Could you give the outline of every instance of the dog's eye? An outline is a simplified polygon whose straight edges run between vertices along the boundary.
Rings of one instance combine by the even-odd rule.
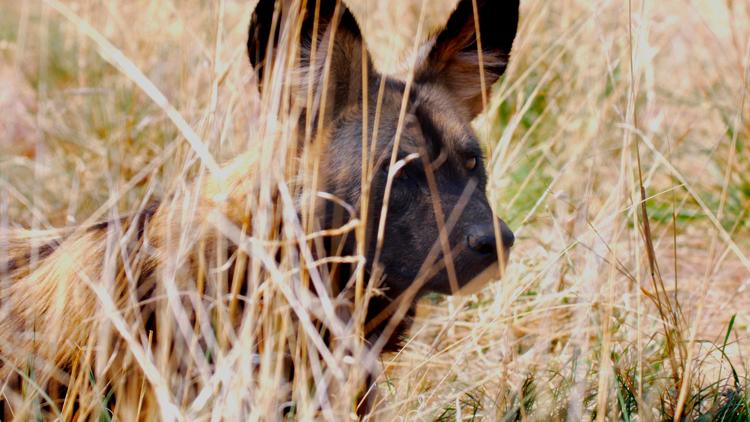
[[[472,158],[468,158],[465,162],[464,165],[467,170],[473,170],[477,167],[478,163],[478,161],[477,157],[470,157]]]

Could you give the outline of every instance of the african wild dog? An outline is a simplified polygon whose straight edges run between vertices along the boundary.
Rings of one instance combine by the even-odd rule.
[[[382,267],[386,295],[371,300],[367,319],[375,337],[382,331],[382,315],[394,299],[407,297],[410,304],[421,294],[429,291],[450,294],[472,282],[480,286],[488,270],[496,276],[514,242],[514,235],[503,221],[495,219],[485,194],[487,177],[479,143],[470,126],[471,121],[483,108],[482,87],[491,85],[505,70],[517,28],[519,4],[516,0],[461,0],[444,29],[431,40],[432,50],[416,67],[410,92],[396,159],[415,158],[397,172],[389,195],[384,194],[406,86],[404,81],[378,74],[371,62],[367,61],[367,82],[362,82],[362,50],[366,48],[355,17],[340,3],[333,1],[309,1],[301,24],[300,59],[306,76],[314,78],[315,89],[320,97],[324,78],[327,101],[323,107],[324,119],[315,114],[311,122],[324,121],[326,137],[315,140],[325,144],[323,175],[326,191],[355,206],[361,203],[363,108],[368,110],[367,128],[378,133],[373,150],[376,171],[371,177],[367,233],[367,270],[372,271],[375,258]],[[300,2],[261,0],[252,17],[248,47],[251,64],[262,72],[267,70],[271,59],[285,59],[285,49],[267,49],[282,36],[280,21],[289,16],[298,16],[287,9]],[[440,243],[439,230],[464,193],[471,192],[445,242],[448,247],[438,248],[439,261],[447,261],[441,270],[418,282],[420,266],[413,263],[427,261],[433,248]],[[386,195],[389,199],[382,249],[378,257],[378,218]],[[400,334],[407,328],[414,307],[410,306],[385,347],[395,347]],[[329,203],[323,213],[324,227],[334,227],[335,206]],[[474,18],[475,1],[480,22],[482,54],[480,61]],[[350,236],[343,250],[345,254],[354,252],[354,240]],[[313,37],[318,45],[316,57],[311,57]],[[330,68],[326,74],[322,65],[328,58],[330,54]],[[312,34],[317,14],[319,34]],[[452,260],[441,259],[446,251],[452,255]],[[329,39],[335,26],[335,41]],[[498,250],[505,256],[498,260]],[[303,78],[303,91],[308,80]],[[364,105],[365,87],[368,97]]]
[[[483,109],[483,86],[489,87],[504,72],[516,32],[518,16],[518,0],[461,0],[442,31],[430,40],[431,49],[417,65],[411,82],[379,74],[370,61],[357,22],[343,3],[333,0],[261,0],[252,15],[247,48],[262,91],[269,89],[273,66],[290,59],[298,78],[288,87],[303,105],[308,91],[314,107],[302,107],[299,119],[300,145],[322,151],[318,188],[340,201],[317,201],[317,229],[338,229],[345,212],[337,204],[345,203],[365,222],[363,237],[366,279],[383,294],[371,296],[364,318],[365,339],[378,350],[393,350],[410,323],[416,300],[426,292],[452,293],[479,287],[486,281],[499,276],[515,238],[507,226],[493,215],[485,193],[487,176],[478,140],[469,123]],[[253,227],[252,206],[260,195],[243,168],[249,161],[237,158],[219,178],[197,184],[195,206],[187,216],[181,206],[167,198],[147,204],[135,216],[91,226],[31,236],[0,235],[0,375],[6,377],[33,357],[51,376],[59,368],[66,370],[81,363],[96,331],[95,317],[102,307],[120,309],[128,324],[145,326],[156,342],[177,342],[164,327],[171,327],[173,315],[158,305],[182,289],[210,298],[220,290],[213,282],[237,287],[237,292],[247,293],[258,286],[240,285],[251,269],[239,256],[237,246],[206,225],[217,209],[230,221],[244,228]],[[350,235],[329,237],[315,251],[316,255],[349,256],[357,254],[357,237]],[[343,263],[331,272],[330,292],[350,292],[356,266]],[[187,237],[201,245],[199,254],[172,250],[174,239]],[[106,302],[97,283],[106,269],[118,284],[106,287],[113,303]],[[135,357],[124,358],[110,379],[132,373]],[[234,258],[222,271],[206,271],[206,262],[219,262]],[[478,53],[474,5],[478,11],[482,53]],[[371,145],[363,145],[364,128],[378,135]],[[180,281],[166,288],[161,281],[166,278]],[[122,338],[111,342],[131,344],[136,339]],[[182,256],[179,268],[174,268],[174,255]],[[362,163],[363,150],[369,151],[369,162]],[[200,315],[188,315],[192,324]],[[264,234],[278,239],[282,234]],[[126,407],[118,396],[118,406]]]

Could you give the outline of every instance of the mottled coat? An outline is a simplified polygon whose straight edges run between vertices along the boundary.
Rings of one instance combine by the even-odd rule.
[[[519,1],[461,0],[444,28],[433,36],[415,57],[413,74],[404,78],[379,74],[373,65],[355,18],[342,3],[331,0],[310,1],[300,10],[292,10],[292,1],[261,0],[251,18],[248,53],[263,92],[272,89],[273,66],[285,65],[294,75],[282,83],[299,113],[298,145],[318,151],[317,188],[338,200],[317,201],[315,229],[328,230],[339,228],[350,214],[364,222],[359,234],[332,235],[313,248],[316,257],[364,255],[364,272],[358,273],[356,264],[340,263],[331,272],[329,291],[333,294],[354,290],[352,277],[361,273],[378,294],[370,294],[363,329],[366,340],[378,350],[395,348],[402,333],[408,328],[416,300],[426,292],[452,293],[475,288],[499,276],[514,238],[507,226],[494,216],[485,193],[487,178],[482,150],[469,122],[481,111],[492,83],[505,71],[517,26]],[[168,197],[146,204],[135,215],[94,225],[43,233],[15,232],[0,237],[0,301],[3,313],[0,323],[1,375],[6,376],[24,366],[31,355],[40,369],[39,382],[86,359],[102,362],[126,343],[134,350],[151,339],[132,339],[124,327],[139,325],[157,342],[177,342],[167,327],[195,321],[200,315],[184,315],[184,322],[160,310],[159,301],[172,297],[184,289],[207,298],[231,285],[230,315],[237,313],[239,294],[250,294],[256,286],[241,285],[249,270],[230,236],[221,236],[216,224],[225,220],[246,232],[253,231],[253,211],[263,196],[254,181],[255,158],[243,155],[222,172],[201,183],[178,201]],[[92,356],[85,344],[98,344],[95,317],[116,310],[125,317],[111,321],[120,337],[110,339],[111,347]],[[121,356],[117,364],[124,373],[140,358],[135,354]],[[206,262],[218,262],[238,256],[218,274],[207,270]],[[265,239],[284,238],[282,232],[268,233]],[[173,245],[194,245],[192,250],[174,250]],[[481,55],[478,46],[477,27],[481,28]],[[474,22],[476,4],[479,22]]]

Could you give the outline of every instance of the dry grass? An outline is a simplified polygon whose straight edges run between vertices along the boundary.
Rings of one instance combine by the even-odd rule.
[[[643,1],[530,0],[522,2],[522,21],[509,70],[495,91],[489,110],[477,123],[491,153],[489,194],[499,215],[506,217],[519,236],[505,279],[470,297],[429,297],[421,302],[418,321],[405,348],[395,356],[384,356],[376,420],[562,419],[657,420],[674,418],[748,420],[747,363],[750,329],[750,159],[749,138],[750,5],[732,0]],[[0,0],[0,230],[16,227],[48,228],[135,211],[149,196],[188,195],[187,183],[243,151],[256,150],[283,163],[291,154],[261,137],[267,116],[243,51],[250,6],[246,1],[186,2],[136,0],[66,1],[67,18],[53,8],[58,2]],[[161,408],[161,415],[189,419],[260,417],[286,394],[272,350],[287,350],[284,341],[251,355],[254,344],[220,319],[213,321],[215,332],[198,334],[197,339],[216,345],[202,357],[186,351],[148,351],[149,336],[136,335],[125,348],[143,352],[143,389],[123,393],[114,385],[96,384],[108,361],[81,362],[89,367],[63,368],[64,377],[79,389],[79,417],[110,418],[108,399],[116,395],[115,416],[126,420],[124,406],[161,388],[173,409]],[[358,374],[336,349],[330,357],[348,381],[336,382],[323,352],[315,352],[313,336],[300,327],[297,333],[311,358],[295,357],[302,380],[293,385],[296,414],[302,419],[317,416],[336,420],[345,414],[356,394],[345,389]],[[295,277],[293,261],[280,263],[273,286],[264,293],[270,305],[250,315],[265,333],[289,332],[290,303],[281,286]],[[0,384],[0,397],[21,404],[26,416],[72,415],[72,405],[37,394],[33,372],[19,368],[27,380],[17,387]],[[117,335],[129,330],[104,316],[99,328]],[[342,405],[313,395],[328,382]],[[260,184],[293,179],[291,167]],[[101,307],[107,309],[106,291],[100,291]],[[160,418],[154,406],[146,418]],[[108,350],[109,343],[88,347]]]

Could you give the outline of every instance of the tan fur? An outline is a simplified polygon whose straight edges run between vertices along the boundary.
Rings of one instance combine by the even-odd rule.
[[[298,405],[325,408],[318,400],[328,400],[350,390],[358,391],[372,373],[376,360],[366,344],[369,331],[351,331],[347,321],[366,319],[373,308],[359,285],[356,296],[350,284],[325,285],[340,263],[359,265],[370,259],[364,244],[363,256],[342,256],[322,241],[321,236],[346,236],[359,225],[354,207],[344,205],[351,220],[341,228],[335,223],[324,232],[308,233],[317,223],[310,210],[318,210],[321,202],[305,196],[323,189],[331,193],[326,200],[358,203],[357,195],[346,196],[364,175],[348,153],[327,161],[338,152],[326,149],[332,136],[341,141],[355,140],[357,124],[335,135],[326,120],[346,113],[339,108],[361,101],[364,45],[347,14],[341,27],[332,26],[320,32],[314,65],[289,58],[311,55],[312,47],[296,41],[281,48],[275,64],[265,63],[259,83],[268,114],[290,112],[292,124],[254,135],[261,151],[246,153],[215,174],[200,176],[189,187],[179,186],[157,204],[147,204],[127,218],[114,217],[105,223],[43,233],[16,231],[0,234],[0,373],[4,380],[31,386],[31,398],[5,397],[21,418],[30,417],[34,395],[45,396],[45,411],[65,419],[93,416],[93,406],[109,411],[103,397],[108,390],[117,400],[112,411],[124,420],[135,420],[143,406],[150,408],[144,414],[189,418],[225,401],[248,402],[264,411],[277,412],[291,399]],[[480,155],[468,123],[477,112],[482,85],[475,75],[479,63],[463,51],[468,48],[474,26],[465,25],[458,39],[416,53],[433,74],[415,80],[413,89],[420,106],[434,110],[429,119],[446,140],[443,150],[456,161],[466,154]],[[399,87],[384,84],[386,115],[378,124],[396,125],[403,99]],[[346,400],[330,404],[339,414],[350,414],[360,395],[356,392]],[[421,141],[425,136],[418,122],[407,122],[404,137]],[[315,133],[306,133],[300,168],[295,168],[297,137],[313,128]],[[485,198],[479,199],[475,215],[493,219]],[[301,108],[313,106],[308,115],[318,122],[298,126]],[[391,292],[415,278],[394,273]],[[258,31],[249,32],[250,59],[266,56],[252,51]],[[304,177],[299,190],[279,182],[296,177]],[[395,320],[400,334],[411,321],[400,314]],[[422,216],[443,220],[443,216],[422,206]],[[489,256],[483,252],[482,258],[467,260],[472,271]],[[462,181],[470,177],[467,168],[455,164]],[[394,297],[392,303],[412,303],[413,296]],[[219,384],[231,397],[213,397]],[[382,330],[384,341],[398,338],[392,331]],[[307,223],[304,231],[295,222],[299,212]],[[384,155],[377,137],[371,153]],[[344,369],[355,358],[361,367]],[[47,397],[62,388],[65,397]],[[377,353],[385,348],[378,337]],[[354,120],[363,116],[353,107]],[[400,147],[408,152],[408,139]],[[251,390],[252,396],[235,397]],[[280,31],[282,40],[292,34]],[[232,371],[245,372],[234,379]],[[322,396],[310,401],[309,393]],[[296,282],[286,283],[290,273]]]
[[[126,218],[95,226],[49,231],[14,230],[0,234],[0,251],[4,254],[0,267],[0,379],[26,372],[28,367],[34,367],[34,382],[42,387],[52,380],[64,386],[72,383],[60,369],[76,367],[87,359],[106,363],[98,365],[104,380],[118,380],[118,374],[130,373],[133,362],[119,339],[104,339],[100,336],[107,331],[109,318],[101,300],[95,293],[95,288],[103,288],[115,300],[117,309],[134,332],[142,331],[143,322],[138,311],[143,302],[167,296],[160,278],[172,276],[175,267],[179,266],[180,276],[174,277],[180,291],[210,290],[210,283],[195,277],[212,277],[201,265],[215,266],[218,261],[216,231],[207,222],[209,214],[218,212],[239,227],[249,227],[250,219],[247,209],[248,198],[253,194],[247,175],[256,161],[253,154],[248,153],[236,159],[221,172],[196,185],[179,200],[168,200]],[[112,340],[111,351],[96,351],[91,347]],[[143,377],[131,374],[133,383],[140,385]],[[116,362],[105,362],[111,352]],[[196,198],[196,206],[183,206]],[[121,378],[119,382],[128,382],[128,378]]]

